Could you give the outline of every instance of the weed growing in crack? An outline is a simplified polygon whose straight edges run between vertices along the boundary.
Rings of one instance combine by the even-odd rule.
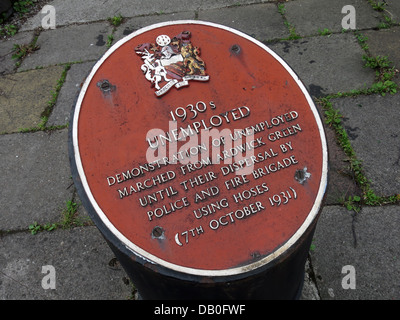
[[[30,232],[34,235],[40,232],[46,231],[50,231],[54,230],[58,228],[66,229],[75,227],[91,225],[91,221],[87,218],[82,218],[78,217],[78,210],[79,204],[71,200],[65,202],[65,207],[62,211],[62,216],[60,222],[52,223],[47,223],[42,225],[35,222],[31,224],[28,228]]]
[[[116,16],[107,18],[107,21],[112,25],[115,27],[117,27],[122,24],[123,20],[123,17],[120,15]]]
[[[368,67],[375,70],[375,83],[371,87],[371,93],[378,93],[385,97],[385,93],[396,94],[398,86],[394,81],[392,81],[398,71],[393,67],[392,68],[391,63],[386,56],[382,56],[372,57],[368,55],[363,55],[362,59],[365,63],[365,67]]]
[[[330,99],[346,96],[354,96],[357,94],[346,94],[340,93],[317,99],[317,102],[323,107],[325,119],[325,123],[329,125],[335,132],[339,144],[349,159],[350,168],[354,174],[355,180],[357,184],[362,190],[362,198],[356,195],[348,197],[347,199],[342,199],[342,203],[346,208],[355,212],[356,213],[361,210],[362,205],[368,205],[373,206],[400,203],[400,194],[389,196],[378,196],[370,186],[370,182],[366,177],[362,165],[362,161],[358,160],[354,151],[351,145],[350,140],[346,131],[342,124],[342,116],[339,111],[334,108]]]
[[[284,24],[288,29],[290,34],[288,38],[282,40],[294,40],[302,38],[297,33],[294,26],[287,20],[285,14],[286,12],[286,8],[284,4],[283,3],[279,3],[278,6],[278,11],[281,15],[284,20]]]
[[[33,43],[21,45],[17,44],[15,44],[13,48],[14,52],[14,53],[11,58],[17,60],[16,64],[15,62],[16,67],[19,67],[21,65],[22,61],[25,57],[29,55],[35,51],[39,49],[39,45],[38,47],[34,41]]]

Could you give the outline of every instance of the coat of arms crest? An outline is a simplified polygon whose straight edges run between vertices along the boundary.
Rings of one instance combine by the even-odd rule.
[[[150,81],[152,86],[156,88],[155,95],[160,96],[166,93],[174,86],[179,89],[184,86],[188,86],[190,80],[199,81],[208,81],[210,76],[205,73],[205,63],[200,57],[200,49],[191,43],[191,33],[188,31],[184,31],[171,39],[168,35],[159,35],[156,39],[155,43],[146,43],[138,45],[135,49],[135,52],[140,55],[144,62],[141,67],[146,79]]]

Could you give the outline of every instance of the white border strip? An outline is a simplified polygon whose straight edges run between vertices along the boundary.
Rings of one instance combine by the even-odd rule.
[[[159,23],[143,28],[125,37],[112,46],[96,64],[84,83],[78,98],[75,109],[73,123],[73,132],[72,132],[76,166],[85,192],[91,204],[105,225],[129,250],[147,260],[154,263],[176,271],[199,276],[228,276],[241,274],[253,270],[266,264],[278,257],[296,243],[314,220],[318,213],[326,190],[327,182],[328,158],[326,140],[324,131],[320,117],[314,103],[303,84],[291,68],[274,52],[262,43],[255,39],[237,30],[221,25],[204,21],[190,20],[181,20]],[[293,78],[302,91],[308,102],[313,113],[318,126],[321,139],[323,162],[322,173],[320,185],[316,199],[312,208],[309,214],[304,222],[296,232],[285,244],[269,255],[258,261],[245,266],[228,269],[218,270],[210,270],[185,267],[171,263],[151,254],[133,243],[122,234],[110,221],[106,215],[101,209],[95,199],[88,184],[83,168],[79,150],[78,133],[78,123],[81,105],[89,85],[94,75],[105,60],[122,45],[137,36],[150,30],[170,25],[178,25],[181,24],[193,24],[204,25],[229,31],[254,43],[272,55],[288,72]]]

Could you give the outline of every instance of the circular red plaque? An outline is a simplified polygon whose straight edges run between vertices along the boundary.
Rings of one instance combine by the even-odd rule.
[[[317,111],[303,84],[283,60],[263,44],[238,31],[215,24],[197,21],[179,21],[154,25],[140,30],[117,42],[95,66],[85,82],[78,98],[72,124],[74,159],[83,189],[94,211],[102,222],[127,248],[144,259],[176,271],[197,275],[222,276],[240,274],[266,264],[287,251],[302,235],[315,220],[320,209],[327,182],[327,148],[322,124]]]

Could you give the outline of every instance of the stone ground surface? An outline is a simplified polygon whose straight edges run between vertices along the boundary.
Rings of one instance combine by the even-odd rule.
[[[330,159],[330,177],[325,204],[319,220],[306,267],[306,276],[302,300],[400,300],[400,134],[400,92],[382,95],[376,88],[380,80],[373,69],[365,66],[364,55],[371,57],[387,56],[395,70],[400,66],[400,3],[395,0],[387,0],[383,11],[375,10],[369,0],[352,0],[235,1],[221,0],[206,1],[194,0],[146,1],[110,0],[99,6],[95,0],[48,1],[56,9],[56,29],[43,30],[39,28],[45,15],[39,12],[26,20],[16,35],[0,42],[0,198],[0,299],[14,300],[19,299],[132,299],[136,297],[134,288],[97,229],[88,221],[88,217],[77,196],[70,173],[67,142],[69,116],[81,84],[93,65],[107,50],[107,41],[113,36],[114,42],[142,27],[158,22],[183,19],[196,19],[221,23],[242,31],[265,43],[288,63],[300,77],[317,103],[325,123]],[[356,31],[342,32],[343,6],[352,4],[356,11]],[[30,45],[34,40],[39,48],[20,61],[18,68],[12,58],[15,45]],[[45,266],[54,266],[56,273],[56,288],[45,289],[48,272]],[[106,19],[118,15],[124,16],[123,24],[113,27]],[[68,213],[76,210],[79,218],[68,222]],[[48,230],[31,234],[34,227]],[[394,81],[400,85],[398,69]],[[53,230],[49,230],[54,223],[60,224]],[[339,114],[332,123],[331,115]]]

